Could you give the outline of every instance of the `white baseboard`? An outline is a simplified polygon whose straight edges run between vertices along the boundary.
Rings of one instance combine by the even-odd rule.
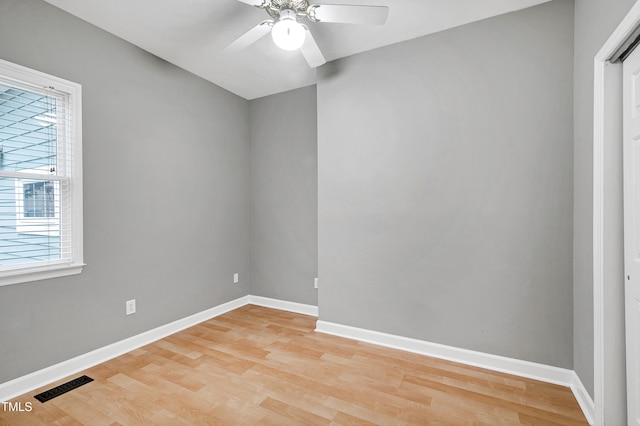
[[[576,373],[572,370],[475,351],[384,333],[344,325],[318,320],[315,331],[401,350],[456,362],[514,375],[569,387],[573,392],[589,423],[593,425],[594,403]]]
[[[249,303],[260,306],[292,312],[317,317],[318,315],[318,307],[316,306],[303,304],[295,302],[291,302],[259,296],[250,295],[249,298]]]
[[[571,370],[504,357],[368,330],[317,320],[316,331],[447,360],[570,387],[590,424],[593,425],[595,409],[593,400],[575,372]],[[8,401],[18,396],[82,371],[121,355],[185,329],[243,306],[251,304],[318,317],[318,307],[294,302],[290,302],[258,296],[248,295],[115,343],[4,383],[0,384],[0,401]]]
[[[99,364],[180,331],[248,304],[251,296],[245,296],[229,302],[156,328],[65,361],[4,383],[0,384],[0,401],[8,401],[16,397]]]
[[[595,425],[595,406],[594,401],[586,389],[579,377],[574,370],[573,375],[573,380],[571,386],[572,391],[586,418],[590,425]]]
[[[0,401],[8,401],[16,397],[82,371],[143,346],[154,342],[175,333],[243,306],[251,304],[318,317],[318,306],[308,305],[263,297],[248,295],[223,304],[131,337],[73,358],[4,383],[0,384]]]

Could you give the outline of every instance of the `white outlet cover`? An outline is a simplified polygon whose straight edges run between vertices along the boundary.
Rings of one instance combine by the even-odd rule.
[[[130,315],[135,313],[136,311],[136,301],[137,300],[134,299],[126,301],[126,315]]]
[[[239,281],[239,274],[237,273],[235,273],[233,277],[233,281],[234,283],[238,283]]]

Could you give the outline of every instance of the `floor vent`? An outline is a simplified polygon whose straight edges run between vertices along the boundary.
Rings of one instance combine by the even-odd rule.
[[[79,387],[85,384],[89,383],[93,381],[93,379],[85,375],[80,377],[63,384],[51,389],[34,396],[36,399],[43,403]]]

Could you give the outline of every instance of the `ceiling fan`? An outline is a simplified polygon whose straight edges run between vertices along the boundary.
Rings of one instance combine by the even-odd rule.
[[[307,26],[299,22],[305,18],[312,22],[319,22],[381,25],[385,23],[388,15],[388,7],[384,6],[339,5],[309,4],[309,0],[237,0],[243,3],[266,10],[272,19],[263,21],[238,38],[226,47],[225,51],[235,51],[245,48],[271,32],[274,43],[279,47],[285,50],[293,50],[300,49],[310,67],[315,68],[327,62]]]

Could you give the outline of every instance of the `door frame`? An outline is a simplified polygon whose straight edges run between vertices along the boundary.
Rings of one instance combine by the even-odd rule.
[[[611,66],[609,61],[616,52],[631,36],[635,29],[640,26],[640,1],[637,1],[594,58],[594,94],[593,139],[593,264],[594,330],[594,391],[595,425],[604,425],[605,371],[604,357],[605,343],[605,308],[604,304],[605,286],[604,279],[605,267],[604,240],[605,220],[604,210],[605,184],[605,145],[613,143],[621,144],[621,140],[613,140],[607,137],[606,130],[607,123],[615,122],[622,123],[621,111],[607,111],[605,107],[606,96],[612,95],[608,91],[606,82],[612,73],[622,73],[622,66]]]

